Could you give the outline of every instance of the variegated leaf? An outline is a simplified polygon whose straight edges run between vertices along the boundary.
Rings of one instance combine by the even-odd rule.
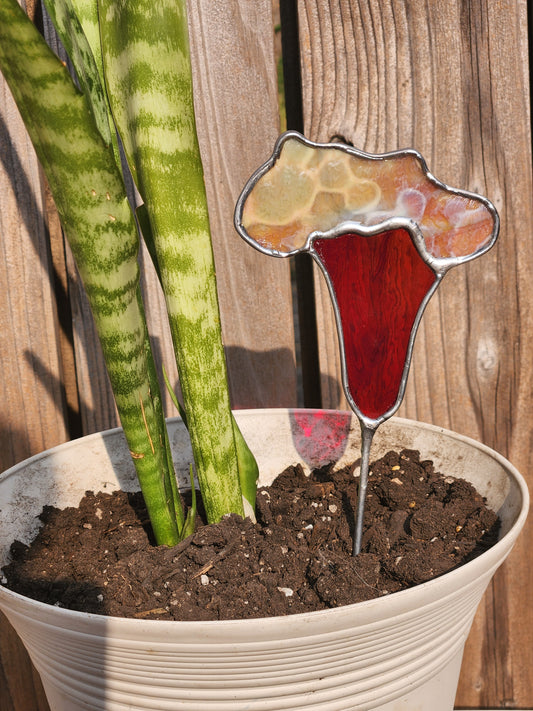
[[[139,0],[133,3],[122,0],[99,0],[99,12],[104,61],[104,71],[114,118],[125,147],[132,173],[147,208],[169,315],[180,380],[199,480],[207,504],[209,521],[217,520],[230,510],[242,514],[243,510],[221,332],[205,190],[195,126],[185,0]]]
[[[86,35],[70,0],[44,0],[46,8],[53,22],[59,36],[75,69],[80,86],[91,105],[97,126],[105,143],[110,145],[112,138],[109,119],[108,105],[103,85],[103,75],[99,72],[93,51],[87,39]],[[101,64],[101,53],[98,46],[98,56]]]
[[[147,332],[139,298],[138,239],[135,224],[126,196],[121,175],[115,163],[111,147],[105,144],[95,124],[90,106],[73,84],[67,71],[51,51],[15,0],[0,0],[0,67],[12,91],[49,182],[65,232],[71,245],[91,304],[122,423],[137,469],[157,539],[170,544],[177,540],[177,525],[173,505],[159,395],[151,392],[149,374],[150,360],[145,351]],[[177,515],[182,524],[183,518],[178,510]]]

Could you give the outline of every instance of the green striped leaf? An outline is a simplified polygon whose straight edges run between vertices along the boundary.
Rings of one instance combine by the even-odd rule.
[[[91,304],[123,427],[133,457],[158,542],[171,544],[176,542],[183,515],[175,508],[165,445],[159,393],[152,388],[149,370],[151,366],[146,354],[147,332],[139,294],[138,240],[135,222],[127,200],[121,174],[115,162],[112,149],[103,139],[95,123],[90,105],[74,85],[62,63],[56,58],[15,0],[0,0],[0,67],[11,89],[47,177],[65,232],[70,243]]]
[[[244,514],[221,334],[217,293],[204,183],[195,126],[185,0],[138,0],[134,3],[117,0],[99,0],[99,13],[106,84],[115,122],[123,142],[132,173],[146,206],[168,310],[185,410],[199,479],[209,521],[215,521],[229,511]]]
[[[109,110],[103,84],[103,73],[99,72],[95,57],[82,26],[70,0],[45,0],[45,5],[76,72],[82,91],[90,103],[96,124],[105,143],[110,145],[112,138],[109,119]],[[101,64],[101,52],[98,44],[98,56]],[[97,11],[96,4],[93,10]]]
[[[64,0],[69,2],[73,12],[77,17],[90,48],[100,77],[103,85],[103,63],[101,49],[99,24],[98,19],[98,13],[97,0]],[[53,0],[47,0],[48,3]],[[52,1],[57,2],[57,0]]]

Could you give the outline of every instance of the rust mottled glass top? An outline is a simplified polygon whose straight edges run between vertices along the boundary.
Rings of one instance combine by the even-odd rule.
[[[242,212],[242,226],[251,238],[264,248],[287,253],[301,249],[313,231],[327,231],[344,221],[355,221],[365,225],[373,225],[393,217],[409,218],[418,225],[428,252],[436,258],[463,257],[478,251],[491,242],[495,224],[494,215],[484,202],[473,196],[453,191],[429,176],[425,163],[414,151],[404,151],[395,155],[377,156],[342,150],[334,144],[318,147],[305,143],[295,135],[288,135],[270,169],[259,177],[249,194]]]

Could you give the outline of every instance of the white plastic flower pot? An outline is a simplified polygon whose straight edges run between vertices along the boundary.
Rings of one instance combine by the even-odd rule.
[[[20,635],[41,677],[52,711],[106,710],[267,711],[295,710],[334,711],[361,709],[450,711],[453,707],[463,648],[476,609],[490,578],[509,552],[525,520],[529,496],[523,479],[508,461],[485,446],[451,432],[406,420],[393,419],[380,428],[373,443],[372,459],[392,448],[418,448],[424,458],[431,458],[441,471],[471,480],[503,521],[500,541],[475,560],[425,584],[375,600],[325,611],[257,620],[202,622],[175,622],[112,618],[71,611],[33,601],[0,587],[0,607]],[[114,430],[67,443],[19,464],[0,476],[0,564],[7,562],[12,539],[29,541],[38,526],[36,517],[45,503],[59,506],[76,505],[87,489],[110,491],[118,487],[128,490],[136,488],[135,476],[121,430]],[[308,467],[334,460],[345,462],[359,458],[359,426],[348,413],[296,410],[243,411],[236,415],[246,438],[258,459],[263,483],[270,482],[286,465],[301,461]],[[172,420],[170,430],[178,469],[186,482],[191,455],[182,422]]]

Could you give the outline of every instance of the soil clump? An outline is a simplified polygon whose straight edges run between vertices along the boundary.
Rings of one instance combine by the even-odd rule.
[[[269,487],[259,488],[257,499],[257,523],[230,514],[217,524],[203,526],[200,520],[194,535],[172,548],[153,546],[142,495],[118,492],[112,494],[87,492],[79,507],[62,510],[46,506],[41,516],[44,525],[30,547],[16,541],[12,547],[13,561],[3,569],[3,583],[19,593],[54,605],[106,615],[152,619],[213,620],[288,615],[344,605],[392,593],[434,578],[474,558],[497,541],[500,521],[470,483],[435,472],[432,461],[421,461],[418,451],[390,452],[371,465],[362,552],[356,557],[351,556],[353,520],[357,496],[357,480],[354,475],[355,465],[336,471],[332,465],[313,471],[308,478],[299,466],[287,468]]]

